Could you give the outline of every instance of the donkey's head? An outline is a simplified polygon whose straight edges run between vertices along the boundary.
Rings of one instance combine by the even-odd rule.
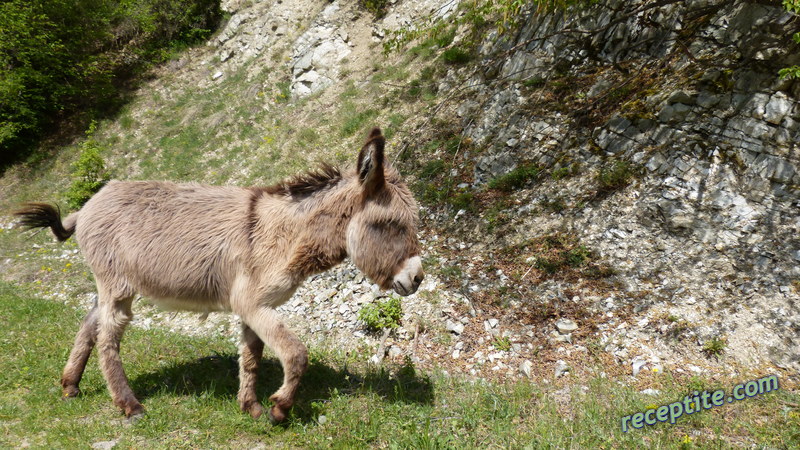
[[[418,208],[413,196],[394,168],[384,164],[384,152],[385,140],[379,128],[373,128],[358,157],[357,175],[361,198],[347,230],[347,242],[348,252],[356,266],[383,289],[393,288],[398,294],[405,296],[415,293],[424,276],[420,256],[420,246],[417,237]]]

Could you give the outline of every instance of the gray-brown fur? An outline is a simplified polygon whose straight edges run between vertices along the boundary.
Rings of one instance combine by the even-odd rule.
[[[167,308],[202,312],[231,311],[240,316],[243,322],[238,401],[242,410],[257,418],[264,411],[255,394],[256,375],[264,344],[273,349],[284,367],[284,384],[269,398],[275,403],[268,414],[275,421],[283,421],[291,408],[300,379],[308,364],[306,348],[280,320],[274,308],[287,301],[306,277],[334,266],[350,255],[357,267],[384,289],[393,288],[403,296],[415,292],[423,277],[416,234],[417,207],[412,195],[395,170],[383,164],[384,138],[376,127],[359,154],[356,168],[343,173],[329,165],[266,188],[219,187],[151,181],[137,182],[111,182],[86,203],[82,209],[61,221],[58,209],[44,203],[29,203],[17,212],[21,224],[31,227],[50,227],[61,241],[74,234],[97,281],[99,300],[83,322],[61,379],[65,396],[75,396],[87,359],[96,343],[99,350],[101,367],[114,403],[129,416],[141,414],[144,410],[129,387],[118,352],[122,333],[132,317],[131,302],[138,292]]]

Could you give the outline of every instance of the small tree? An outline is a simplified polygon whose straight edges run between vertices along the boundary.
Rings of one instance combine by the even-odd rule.
[[[66,195],[68,206],[72,209],[76,210],[81,208],[86,202],[109,181],[110,177],[106,170],[104,161],[100,154],[101,149],[94,136],[96,129],[96,122],[93,120],[86,132],[86,138],[80,145],[80,154],[78,160],[73,164],[72,183]]]
[[[800,66],[796,65],[788,67],[779,70],[779,76],[783,79],[795,79],[800,78]],[[783,0],[782,3],[786,10],[795,14],[800,14],[800,0]],[[800,44],[800,32],[792,34],[792,38],[796,43]]]

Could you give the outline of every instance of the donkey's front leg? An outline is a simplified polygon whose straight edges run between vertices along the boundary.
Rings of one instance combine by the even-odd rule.
[[[98,311],[97,302],[83,320],[80,329],[75,338],[74,344],[62,374],[61,382],[63,390],[63,397],[68,398],[77,396],[80,392],[78,387],[86,366],[87,361],[95,345],[97,337]]]
[[[269,398],[275,404],[269,411],[270,419],[274,424],[285,420],[293,403],[300,380],[308,365],[307,349],[294,333],[285,326],[274,309],[264,306],[258,306],[240,315],[244,323],[252,329],[264,343],[274,351],[282,364],[284,375],[283,385]]]
[[[264,343],[252,329],[245,324],[242,324],[242,331],[240,357],[240,369],[239,374],[240,382],[240,386],[238,394],[238,401],[242,411],[248,413],[254,418],[260,417],[263,413],[263,408],[257,397],[256,390],[257,374],[261,358],[263,353]]]
[[[127,378],[123,368],[119,352],[121,339],[125,328],[132,318],[131,306],[133,297],[117,298],[110,296],[105,298],[101,293],[100,300],[100,312],[97,343],[101,369],[104,376],[114,404],[121,408],[127,417],[138,416],[144,414],[144,409],[129,386]]]

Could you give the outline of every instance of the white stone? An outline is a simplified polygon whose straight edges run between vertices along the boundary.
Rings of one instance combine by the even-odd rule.
[[[557,378],[562,376],[568,372],[569,371],[569,367],[565,361],[561,360],[557,360],[555,365],[554,372],[554,377]]]
[[[768,122],[776,125],[780,124],[783,118],[788,114],[789,114],[793,106],[793,102],[787,98],[785,94],[781,92],[774,94],[764,108],[764,119]]]
[[[446,329],[458,335],[462,334],[465,328],[463,324],[459,322],[455,322],[448,320],[446,323]]]
[[[643,366],[647,364],[647,360],[638,357],[633,360],[632,365],[632,374],[635,378],[641,370]]]
[[[533,365],[531,361],[526,359],[520,364],[519,368],[519,372],[524,375],[528,378],[530,379],[532,376],[532,367]]]
[[[574,331],[578,328],[577,324],[573,321],[565,318],[562,318],[557,321],[555,325],[558,330],[559,334],[568,334]]]

